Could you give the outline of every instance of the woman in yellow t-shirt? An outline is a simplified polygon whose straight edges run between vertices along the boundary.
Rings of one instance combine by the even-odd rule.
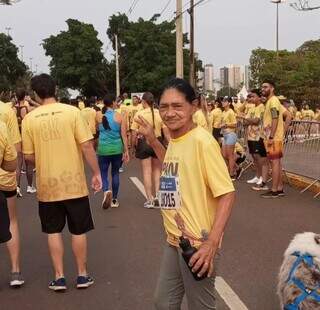
[[[234,155],[235,145],[237,141],[236,128],[237,124],[236,115],[234,111],[233,112],[232,99],[227,97],[223,99],[222,104],[224,110],[222,114],[221,126],[223,137],[222,153],[228,165],[230,175],[233,180],[235,180],[236,170],[235,159]]]
[[[210,121],[208,109],[206,98],[202,95],[200,95],[198,99],[197,111],[194,113],[193,118],[193,122],[198,126],[200,126],[210,132],[212,131],[212,126],[210,123]]]
[[[164,126],[158,110],[154,108],[155,99],[152,93],[146,91],[142,98],[142,104],[144,109],[139,111],[136,113],[131,127],[132,131],[132,142],[136,150],[136,158],[140,159],[142,168],[144,186],[147,198],[147,200],[144,204],[144,208],[151,208],[158,207],[159,203],[156,197],[160,184],[160,180],[161,164],[152,148],[150,146],[144,136],[138,134],[140,126],[138,123],[139,117],[143,117],[153,128],[154,133],[157,139],[163,143],[162,136],[162,130],[168,140],[168,135],[165,127]]]

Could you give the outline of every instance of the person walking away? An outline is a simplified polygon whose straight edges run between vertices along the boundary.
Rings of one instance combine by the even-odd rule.
[[[33,164],[25,162],[25,161],[21,152],[18,154],[18,158],[17,181],[17,197],[21,198],[22,197],[22,193],[20,184],[21,180],[21,172],[23,168],[24,163],[26,168],[27,184],[27,193],[32,194],[36,193],[36,189],[33,185],[33,180],[34,168],[35,168]],[[29,106],[24,103],[28,102],[26,100],[26,94],[25,90],[19,88],[16,92],[17,103],[14,107],[14,110],[16,114],[18,122],[20,134],[21,132],[21,127],[22,121],[25,116],[25,115],[29,113]]]
[[[212,127],[213,127],[212,134],[213,136],[220,145],[221,143],[221,130],[222,112],[222,106],[221,102],[217,101],[214,108],[211,113]]]
[[[6,198],[9,213],[10,223],[10,230],[12,237],[6,244],[9,253],[11,265],[11,274],[9,283],[11,287],[20,287],[25,283],[20,266],[20,239],[17,210],[17,176],[15,171],[10,172],[0,169],[0,191]],[[20,135],[18,123],[16,115],[13,109],[9,106],[1,102],[0,103],[0,121],[4,122],[7,128],[10,141],[15,147],[17,154],[21,153],[21,135]]]
[[[86,107],[81,110],[81,114],[88,126],[92,134],[94,139],[93,140],[94,147],[96,147],[97,131],[97,122],[96,124],[97,111],[93,108],[95,105],[96,100],[94,99],[96,98],[92,97],[88,99],[87,98],[84,102],[85,106]]]
[[[93,137],[78,108],[56,102],[55,95],[56,85],[52,77],[46,74],[42,74],[31,78],[31,87],[35,94],[36,101],[42,105],[26,115],[22,122],[23,152],[27,161],[36,163],[37,194],[39,202],[39,213],[42,230],[48,237],[48,245],[55,273],[55,278],[49,285],[49,289],[56,291],[63,291],[67,289],[63,262],[64,248],[61,234],[67,221],[72,238],[72,248],[77,265],[78,276],[76,282],[76,288],[87,288],[95,282],[88,274],[87,265],[87,240],[86,233],[94,229],[90,207],[83,160],[84,156],[93,174],[91,181],[93,190],[97,192],[101,190],[102,184],[97,158],[91,141]]]
[[[198,104],[196,110],[196,111],[193,116],[193,120],[196,125],[199,126],[203,127],[205,129],[210,132],[212,132],[212,124],[210,121],[206,98],[202,95],[200,94],[198,98]]]
[[[181,79],[173,79],[165,87],[160,97],[160,115],[168,129],[171,137],[167,151],[157,138],[152,125],[141,116],[137,120],[140,125],[139,130],[146,138],[162,162],[161,185],[159,194],[164,226],[167,234],[167,238],[155,293],[155,309],[160,310],[180,310],[184,294],[187,298],[188,309],[204,310],[216,309],[215,288],[215,276],[217,269],[216,263],[219,258],[219,246],[234,203],[234,188],[225,163],[221,154],[219,146],[210,133],[201,127],[194,124],[192,118],[197,102],[195,92],[189,83]],[[204,280],[196,281],[187,264],[183,259],[179,245],[180,240],[188,241],[197,250],[190,260],[189,265],[195,275],[204,276]]]
[[[221,127],[223,136],[222,153],[227,163],[229,170],[230,175],[232,180],[236,180],[236,174],[235,167],[236,169],[234,153],[235,145],[237,141],[236,128],[237,124],[236,115],[232,108],[232,98],[225,97],[222,102],[223,111],[221,121]]]
[[[100,170],[102,177],[104,195],[102,205],[103,209],[108,209],[110,206],[114,208],[119,207],[118,196],[120,183],[119,170],[123,162],[128,162],[129,158],[127,138],[127,130],[126,121],[121,114],[117,112],[113,109],[116,99],[114,95],[107,95],[104,99],[103,115],[99,127],[99,136],[97,152]],[[112,187],[112,191],[110,190],[108,177],[109,173],[109,168],[111,165]]]
[[[131,129],[133,130],[133,144],[136,149],[136,158],[140,159],[142,168],[143,178],[143,182],[147,198],[147,200],[144,204],[144,208],[152,208],[157,207],[159,203],[156,197],[156,193],[158,192],[160,183],[161,163],[152,149],[143,136],[138,134],[140,126],[138,122],[140,116],[141,117],[145,118],[151,125],[158,140],[164,143],[162,136],[162,130],[167,141],[169,140],[168,132],[163,123],[158,110],[154,108],[154,97],[152,93],[146,92],[142,98],[142,104],[144,109],[136,113]]]

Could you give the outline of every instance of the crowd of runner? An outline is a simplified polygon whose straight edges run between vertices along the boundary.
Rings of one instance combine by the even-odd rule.
[[[218,257],[223,235],[234,201],[234,182],[241,177],[248,150],[253,159],[256,175],[248,181],[254,191],[263,191],[262,198],[277,198],[285,195],[283,189],[281,160],[286,132],[293,120],[311,120],[320,121],[320,110],[312,111],[306,104],[301,111],[284,98],[275,96],[275,84],[271,81],[265,81],[260,88],[251,90],[245,100],[226,97],[211,101],[199,94],[184,80],[174,79],[168,82],[157,100],[152,93],[146,92],[140,97],[135,95],[130,99],[127,93],[118,98],[110,94],[102,98],[55,99],[56,86],[50,75],[42,74],[31,80],[32,98],[23,90],[19,89],[8,103],[0,102],[0,200],[0,242],[7,244],[12,266],[10,284],[14,287],[24,285],[24,279],[20,269],[20,245],[16,206],[16,200],[24,195],[21,178],[26,173],[28,194],[37,193],[42,231],[48,235],[48,244],[55,274],[48,287],[56,291],[66,290],[67,286],[64,274],[62,230],[67,222],[72,238],[72,247],[76,260],[78,275],[76,282],[77,288],[87,288],[95,282],[87,270],[87,244],[86,233],[94,228],[89,202],[83,156],[92,173],[91,187],[96,192],[103,190],[102,209],[119,207],[120,174],[130,159],[136,158],[141,161],[143,181],[147,199],[144,208],[161,208],[168,242],[166,246],[155,296],[156,309],[179,309],[185,293],[191,309],[213,309],[215,301],[213,290],[214,282],[213,264]],[[197,251],[187,265],[182,261],[179,245],[186,238]],[[246,138],[237,136],[239,124],[245,129]],[[203,281],[194,281],[193,273],[200,277],[207,276]],[[272,178],[271,187],[267,186],[270,170]],[[33,179],[34,171],[36,175],[36,188]]]

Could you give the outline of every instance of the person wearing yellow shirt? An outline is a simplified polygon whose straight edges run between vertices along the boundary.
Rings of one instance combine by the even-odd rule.
[[[282,177],[282,166],[281,159],[283,156],[283,145],[286,127],[288,127],[291,120],[291,115],[281,104],[279,100],[275,95],[275,85],[273,81],[266,80],[262,85],[262,95],[267,98],[265,109],[263,122],[264,132],[264,141],[268,158],[271,162],[272,172],[272,186],[271,190],[260,196],[264,198],[276,198],[284,196]],[[286,123],[284,123],[284,118],[286,119]]]
[[[309,105],[306,105],[303,110],[301,114],[302,118],[302,120],[307,121],[312,121],[314,118],[314,111],[309,108]]]
[[[138,121],[140,125],[140,133],[144,135],[162,162],[161,184],[159,195],[164,225],[167,236],[167,243],[164,250],[160,273],[155,293],[155,308],[159,310],[168,310],[168,303],[175,309],[180,309],[184,294],[187,294],[188,309],[206,310],[215,308],[214,285],[214,276],[213,271],[218,267],[213,263],[219,255],[219,248],[234,202],[234,188],[225,163],[221,154],[219,145],[208,131],[194,124],[192,117],[197,104],[197,98],[194,90],[189,83],[181,79],[176,78],[168,82],[161,94],[159,110],[162,118],[170,133],[171,138],[167,151],[157,139],[151,124],[141,117]],[[189,261],[189,265],[195,276],[205,277],[202,281],[195,281],[187,264],[183,259],[179,246],[190,244],[196,251]]]
[[[132,149],[133,143],[132,139],[133,139],[132,131],[131,126],[132,128],[133,121],[137,112],[143,109],[142,105],[139,103],[140,101],[138,96],[134,95],[132,101],[132,105],[128,106],[128,128],[128,144]]]
[[[17,167],[17,154],[16,150],[14,146],[10,140],[9,134],[6,125],[0,120],[0,166],[2,170],[10,172],[14,172]],[[0,243],[7,243],[12,237],[10,230],[10,220],[8,210],[7,201],[5,196],[0,190]]]
[[[316,122],[320,122],[320,107],[317,107],[316,110],[314,117],[314,119]]]
[[[84,100],[85,108],[81,110],[81,114],[88,126],[95,140],[97,131],[96,129],[97,125],[96,120],[96,116],[97,112],[92,108],[95,102],[92,98]]]
[[[222,112],[222,104],[218,102],[216,102],[215,107],[211,112],[211,115],[212,129],[213,127],[212,132],[213,136],[220,145],[221,141],[221,130]]]
[[[221,120],[221,126],[223,138],[222,149],[222,153],[227,163],[232,180],[236,180],[236,168],[234,155],[234,151],[235,145],[237,141],[236,128],[237,124],[236,115],[231,107],[232,99],[227,97],[225,97],[222,102],[223,110]]]
[[[237,114],[235,115],[240,115],[242,111],[242,106],[243,108],[244,103],[237,99],[236,100],[233,104],[235,113]]]
[[[158,206],[159,203],[156,197],[156,193],[158,192],[160,184],[160,178],[161,164],[153,150],[148,143],[145,138],[138,133],[140,126],[138,122],[137,122],[141,116],[150,123],[158,140],[164,143],[162,136],[162,130],[167,140],[168,138],[167,130],[164,126],[158,110],[154,108],[155,99],[152,93],[146,91],[142,98],[142,102],[144,109],[136,113],[135,117],[131,126],[133,138],[133,145],[136,149],[136,158],[140,159],[142,168],[144,186],[147,198],[147,200],[144,204],[144,207],[150,209]]]
[[[19,228],[16,208],[17,200],[17,177],[16,172],[8,172],[0,169],[0,190],[7,200],[10,220],[10,231],[12,235],[12,239],[7,244],[9,254],[11,263],[11,273],[10,286],[15,287],[19,287],[25,283],[20,268],[20,243]],[[13,109],[7,105],[0,102],[0,120],[6,124],[9,136],[11,141],[14,145],[18,154],[21,153],[21,138],[17,118]]]
[[[76,99],[78,99],[78,108],[81,110],[83,110],[85,107],[84,99],[80,96]]]
[[[56,278],[49,284],[49,289],[56,291],[66,291],[63,261],[63,243],[61,234],[67,221],[72,238],[72,248],[76,259],[78,275],[76,283],[76,288],[86,288],[93,284],[94,280],[88,275],[87,264],[87,242],[86,233],[94,228],[90,207],[83,159],[83,155],[93,173],[92,180],[92,188],[96,193],[102,189],[102,181],[96,155],[91,141],[93,137],[79,110],[69,105],[57,103],[55,97],[56,85],[52,77],[46,74],[42,74],[32,78],[31,87],[35,94],[36,101],[42,105],[26,115],[22,123],[23,152],[27,161],[35,162],[36,167],[37,194],[39,202],[39,214],[43,233],[47,233],[49,250],[52,260]]]
[[[198,99],[198,104],[197,109],[193,116],[193,121],[197,126],[201,126],[202,127],[211,133],[212,131],[212,123],[210,123],[210,119],[208,111],[206,98],[202,95],[200,95]]]

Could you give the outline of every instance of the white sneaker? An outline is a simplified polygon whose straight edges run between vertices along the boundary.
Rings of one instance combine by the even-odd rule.
[[[36,188],[33,186],[27,186],[27,193],[32,194],[37,192]]]
[[[146,201],[144,204],[144,208],[149,209],[154,209],[155,208],[153,202],[154,201]]]
[[[256,185],[261,185],[263,182],[263,180],[261,176],[256,183]]]
[[[111,206],[111,208],[118,208],[119,206],[119,201],[116,199],[112,199]]]
[[[107,208],[111,207],[112,199],[112,193],[111,191],[108,191],[104,192],[104,197],[102,203],[102,208],[105,209],[109,209]]]
[[[22,193],[20,187],[17,187],[17,196],[18,198],[22,198]]]
[[[250,184],[258,184],[256,183],[260,180],[256,175],[253,179],[247,180],[247,183]]]

